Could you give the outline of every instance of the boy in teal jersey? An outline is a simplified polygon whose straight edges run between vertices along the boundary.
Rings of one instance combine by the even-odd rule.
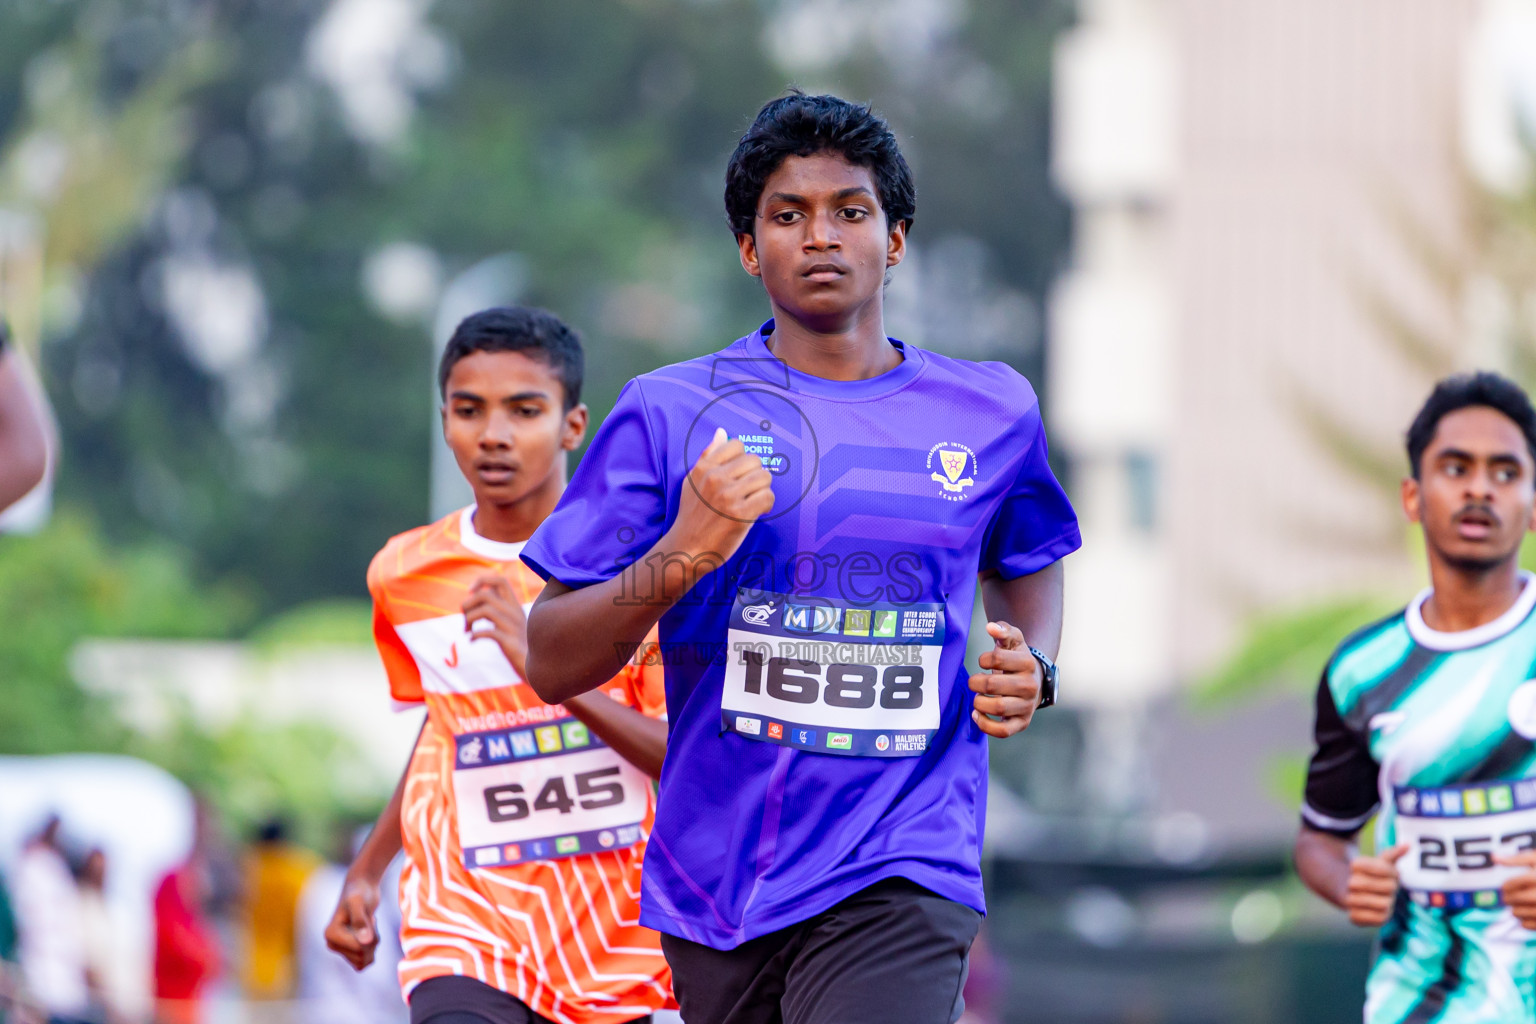
[[[1379,952],[1367,981],[1365,1024],[1484,1024],[1536,1020],[1536,681],[1536,579],[1517,564],[1522,539],[1536,524],[1536,412],[1520,388],[1496,374],[1480,373],[1441,381],[1409,429],[1407,443],[1411,475],[1402,484],[1402,503],[1409,520],[1422,525],[1432,584],[1403,610],[1346,638],[1330,660],[1317,692],[1316,738],[1294,858],[1301,878],[1319,895],[1346,910],[1354,924],[1380,928]],[[1357,856],[1354,837],[1375,815],[1377,855]]]

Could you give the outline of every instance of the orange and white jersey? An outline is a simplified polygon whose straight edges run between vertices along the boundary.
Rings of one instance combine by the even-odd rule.
[[[408,769],[401,823],[406,858],[401,877],[402,941],[401,984],[407,998],[418,983],[440,975],[466,975],[510,994],[544,1017],[573,1024],[619,1024],[672,1005],[670,975],[655,932],[638,925],[641,864],[654,813],[654,790],[648,777],[616,755],[563,707],[546,705],[515,671],[495,641],[467,634],[461,607],[475,579],[496,572],[506,577],[526,609],[543,584],[518,558],[522,545],[491,541],[474,533],[471,508],[391,539],[369,568],[375,636],[396,702],[427,704],[427,722]],[[662,669],[637,658],[600,691],[653,717],[665,717]]]

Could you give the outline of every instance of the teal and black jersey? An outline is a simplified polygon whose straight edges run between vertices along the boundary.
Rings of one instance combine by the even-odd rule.
[[[1302,816],[1307,828],[1351,837],[1375,814],[1378,849],[1405,842],[1411,847],[1398,864],[1403,888],[1394,914],[1380,934],[1380,949],[1367,983],[1365,1024],[1485,1024],[1536,1020],[1536,932],[1526,931],[1503,905],[1499,888],[1516,870],[1494,864],[1493,856],[1536,848],[1536,616],[1536,580],[1527,573],[1518,602],[1494,622],[1458,634],[1434,631],[1420,614],[1427,590],[1401,612],[1354,634],[1339,646],[1325,672],[1317,693],[1316,746],[1309,770]]]

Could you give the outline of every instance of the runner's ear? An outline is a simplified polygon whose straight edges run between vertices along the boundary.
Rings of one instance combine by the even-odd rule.
[[[589,409],[584,403],[579,403],[565,413],[561,439],[561,446],[564,451],[572,451],[579,447],[585,436],[589,422]]]

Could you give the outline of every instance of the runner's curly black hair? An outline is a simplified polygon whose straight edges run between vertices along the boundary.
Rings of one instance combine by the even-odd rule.
[[[873,172],[880,204],[890,225],[900,221],[909,231],[915,214],[916,189],[911,172],[887,123],[866,104],[855,104],[832,95],[809,95],[795,89],[765,105],[736,147],[726,171],[725,206],[730,229],[737,235],[753,235],[757,204],[767,180],[789,155],[810,156],[824,151],[836,153],[854,165],[866,167]]]
[[[1446,378],[1438,383],[1416,416],[1407,433],[1406,444],[1411,472],[1415,480],[1420,477],[1422,456],[1432,440],[1440,421],[1447,415],[1463,408],[1478,406],[1491,408],[1507,417],[1520,428],[1532,457],[1536,460],[1536,411],[1525,391],[1512,381],[1494,372],[1480,371]]]

